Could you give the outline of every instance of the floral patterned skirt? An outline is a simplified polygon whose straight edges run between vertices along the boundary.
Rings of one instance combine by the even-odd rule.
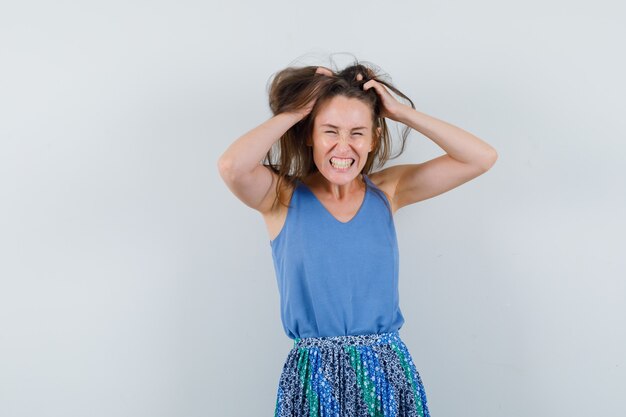
[[[387,333],[359,335],[296,338],[292,349],[287,356],[279,382],[275,412],[276,417],[429,417],[426,394],[419,374],[406,346],[400,338],[398,331]]]

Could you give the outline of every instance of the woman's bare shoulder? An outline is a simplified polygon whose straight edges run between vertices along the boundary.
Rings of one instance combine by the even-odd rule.
[[[394,177],[392,171],[391,173],[387,167],[381,170],[367,175],[368,177],[375,186],[385,193],[388,199],[391,203],[392,211],[394,214],[397,210],[394,199],[395,193],[395,189],[397,181]]]

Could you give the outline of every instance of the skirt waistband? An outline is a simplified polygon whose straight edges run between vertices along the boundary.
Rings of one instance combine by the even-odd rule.
[[[318,337],[312,337],[298,338],[294,339],[294,343],[293,348],[324,347],[340,347],[354,345],[366,345],[391,344],[394,342],[402,342],[398,331],[357,335],[328,336]]]

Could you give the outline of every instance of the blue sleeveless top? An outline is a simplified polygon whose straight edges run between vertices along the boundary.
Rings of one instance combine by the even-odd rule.
[[[310,337],[349,335],[389,332],[400,329],[404,321],[399,305],[398,281],[399,259],[396,233],[390,205],[386,195],[363,173],[366,185],[365,197],[356,215],[346,223],[338,221],[321,203],[305,183],[296,181],[285,222],[279,234],[270,243],[280,297],[280,312],[283,329],[290,339]]]

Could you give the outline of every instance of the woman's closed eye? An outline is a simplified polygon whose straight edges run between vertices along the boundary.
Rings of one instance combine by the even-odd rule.
[[[326,131],[323,133],[336,134],[336,132],[332,131]],[[360,135],[362,136],[363,134],[359,132],[355,132],[351,134],[354,135]]]

